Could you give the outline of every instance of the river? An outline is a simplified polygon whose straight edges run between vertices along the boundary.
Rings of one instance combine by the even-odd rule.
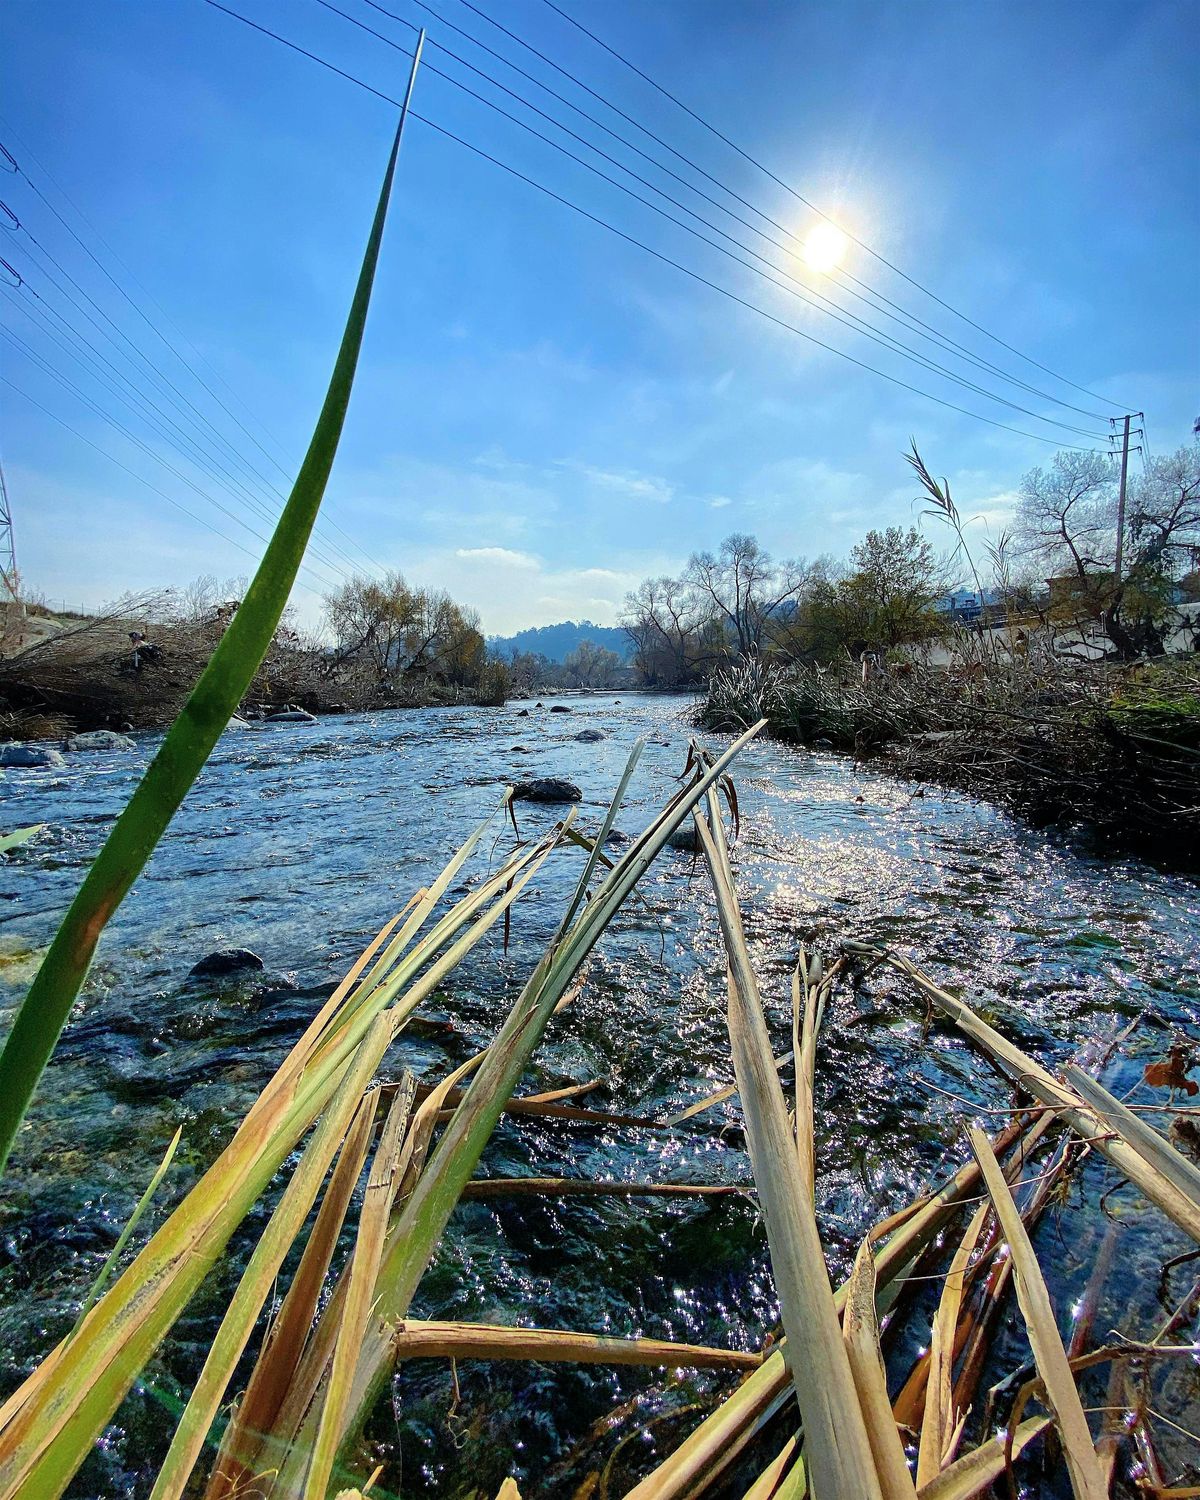
[[[618,826],[635,833],[676,787],[690,732],[683,700],[629,695],[569,699],[570,714],[535,708],[413,710],[227,733],[145,873],[111,925],[13,1157],[0,1211],[0,1396],[71,1326],[82,1297],[177,1126],[185,1133],[162,1200],[175,1201],[218,1152],[317,1004],[372,934],[434,873],[514,778],[564,775],[581,786],[580,827],[597,826],[636,737],[649,741]],[[789,976],[800,942],[831,952],[848,935],[896,945],[976,1004],[1024,1048],[1050,1064],[1137,1021],[1104,1081],[1121,1092],[1180,1035],[1197,1037],[1200,1014],[1200,889],[1134,859],[1099,860],[969,799],[892,780],[841,758],[758,742],[734,766],[742,820],[734,855],[747,930],[781,1050],[787,1047]],[[702,1203],[663,1199],[476,1202],[459,1208],[413,1313],[758,1347],[777,1313],[754,1203],[739,1197]],[[565,1366],[463,1365],[456,1399],[444,1364],[421,1360],[402,1370],[369,1435],[386,1468],[380,1495],[491,1495],[510,1471],[529,1497],[569,1495],[625,1441],[608,1477],[615,1495],[655,1446],[685,1433],[719,1379]],[[722,950],[703,862],[669,849],[602,941],[580,1000],[549,1031],[524,1090],[603,1078],[602,1108],[664,1116],[730,1081]],[[925,1029],[922,1008],[894,977],[839,995],[822,1035],[817,1069],[818,1207],[832,1265],[845,1270],[862,1231],[963,1151],[961,1132],[972,1106],[1009,1102],[990,1071],[941,1028]],[[133,788],[157,740],[145,736],[135,752],[70,756],[65,771],[7,771],[0,780],[0,830],[45,821],[40,837],[0,865],[0,1033],[90,860]],[[749,1183],[736,1131],[736,1100],[703,1131],[660,1133],[503,1121],[484,1158],[485,1172]],[[477,950],[388,1061],[434,1079],[488,1040],[555,924],[578,868],[578,851],[555,856],[516,908],[507,952],[498,937]],[[77,1496],[145,1495],[171,1425],[163,1418],[199,1365],[242,1249],[238,1242],[70,1491]],[[1095,1326],[1144,1337],[1192,1281],[1194,1266],[1158,1288],[1157,1267],[1184,1244],[1121,1190],[1107,1202],[1122,1244]],[[1108,1221],[1094,1205],[1113,1177],[1093,1162],[1036,1234],[1060,1310],[1078,1297]],[[190,968],[213,949],[250,947],[266,969],[232,985],[189,981]],[[1178,1413],[1197,1401],[1192,1365],[1158,1396]],[[549,825],[559,810],[520,804],[521,833]],[[997,1341],[998,1372],[1025,1358],[1011,1328]],[[511,844],[512,830],[497,820],[491,857]],[[623,1414],[601,1433],[595,1426],[624,1402]],[[574,738],[585,726],[605,735],[592,744]]]

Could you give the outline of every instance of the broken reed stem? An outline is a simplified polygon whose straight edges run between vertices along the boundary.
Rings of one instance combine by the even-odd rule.
[[[787,1402],[791,1380],[782,1346],[772,1351],[755,1371],[670,1454],[628,1492],[624,1500],[680,1500],[720,1473],[769,1418]],[[883,1289],[900,1274],[960,1210],[962,1203],[974,1195],[982,1179],[978,1163],[972,1156],[913,1213],[910,1208],[888,1216],[868,1234],[873,1243],[891,1228],[891,1236],[874,1252],[877,1286]],[[993,1147],[1000,1155],[1011,1150],[1025,1133],[1024,1123],[1010,1123],[997,1137]],[[848,1288],[846,1283],[834,1293],[839,1310],[844,1306]]]
[[[1062,1121],[1100,1153],[1189,1236],[1200,1244],[1200,1203],[1195,1202],[1117,1130],[1117,1126],[1102,1118],[1076,1093],[991,1027],[968,1004],[949,994],[906,957],[865,943],[846,943],[846,952],[872,962],[883,963],[908,976],[922,993],[1019,1086],[1042,1102],[1059,1110]]]
[[[469,1323],[404,1319],[394,1333],[396,1352],[401,1359],[438,1358],[600,1364],[701,1369],[755,1370],[762,1365],[763,1356],[756,1352],[708,1347],[647,1338],[623,1338],[584,1334],[573,1331]]]
[[[462,1199],[485,1199],[533,1196],[538,1197],[601,1196],[630,1197],[688,1197],[715,1198],[752,1196],[756,1191],[754,1184],[744,1185],[634,1182],[629,1183],[553,1177],[478,1178],[467,1184],[461,1195]]]

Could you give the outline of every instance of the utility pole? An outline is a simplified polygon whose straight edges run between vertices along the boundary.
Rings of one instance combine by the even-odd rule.
[[[14,601],[19,600],[14,533],[10,503],[5,482],[2,462],[0,462],[0,586],[5,594]]]
[[[1114,572],[1114,583],[1118,588],[1122,582],[1128,462],[1130,449],[1130,428],[1133,415],[1144,417],[1144,413],[1126,414],[1123,420],[1123,429],[1117,523],[1117,530]]]

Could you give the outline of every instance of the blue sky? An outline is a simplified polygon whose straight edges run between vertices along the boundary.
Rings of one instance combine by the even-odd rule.
[[[967,512],[1001,522],[1022,473],[1055,449],[937,406],[829,354],[664,264],[415,121],[407,135],[359,379],[327,502],[333,544],[459,596],[496,632],[580,615],[611,623],[628,588],[736,529],[752,531],[778,556],[844,553],[868,527],[910,520],[914,490],[900,456],[911,435]],[[844,268],[928,323],[1044,392],[1101,414],[1144,408],[1155,452],[1186,442],[1200,404],[1196,358],[1200,331],[1197,7],[1188,3],[718,3],[714,0],[562,0],[567,9],[873,248],[1015,347],[1106,399],[1100,404],[991,343],[853,245]],[[104,277],[29,186],[36,184],[241,420],[294,472],[323,394],[383,167],[394,110],[198,0],[7,0],[0,18],[0,137],[28,176],[0,176],[0,195],[23,223],[0,248],[44,299],[117,359],[41,270],[42,246],[256,468],[284,481]],[[96,604],[125,590],[247,572],[253,562],[0,384],[0,440],[26,582],[52,598]],[[1057,441],[1089,443],[919,369],[761,280],[426,70],[417,83],[417,110],[769,313],[950,401]],[[801,239],[817,220],[806,208],[538,0],[480,0],[480,6]],[[473,33],[688,175],[690,170],[455,0],[387,0],[387,7],[506,82],[813,287],[852,304],[835,279],[809,272],[451,33],[447,20]],[[2,340],[2,374],[123,463],[257,554],[262,545]],[[229,0],[234,7],[396,96],[405,86],[406,58],[310,0]],[[1,320],[228,509],[263,524],[189,460],[174,453],[51,342],[26,289],[4,294]],[[1035,411],[1100,433],[1107,427],[902,336],[945,364]],[[346,561],[331,550],[295,597],[306,619]],[[356,0],[338,5],[408,48],[412,33]],[[432,44],[426,62],[467,77]],[[710,181],[691,179],[749,218]]]

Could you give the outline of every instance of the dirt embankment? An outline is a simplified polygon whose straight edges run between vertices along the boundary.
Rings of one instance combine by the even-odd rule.
[[[52,739],[91,729],[143,729],[161,727],[175,718],[216,646],[227,622],[223,617],[201,622],[156,622],[136,610],[122,609],[119,613],[83,618],[28,617],[18,630],[7,629],[0,656],[0,740]],[[479,692],[415,673],[384,683],[351,668],[332,669],[327,652],[284,631],[272,644],[242,704],[245,709],[269,711],[295,706],[314,713],[480,701]]]

